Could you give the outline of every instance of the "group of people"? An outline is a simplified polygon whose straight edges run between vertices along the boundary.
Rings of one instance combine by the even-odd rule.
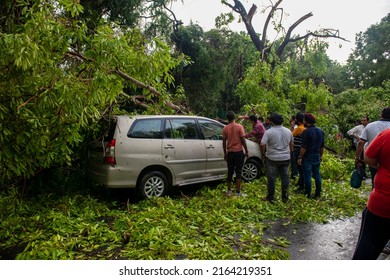
[[[363,128],[359,136],[355,153],[355,161],[356,165],[362,164],[362,162],[366,163],[369,167],[372,183],[372,189],[369,196],[367,204],[362,214],[362,221],[358,240],[355,251],[353,255],[353,259],[359,260],[377,259],[380,254],[384,250],[390,253],[389,243],[390,237],[390,146],[390,107],[385,107],[382,111],[380,120],[369,123],[367,118],[363,118],[362,122]],[[366,119],[367,123],[363,123]]]
[[[275,186],[277,178],[280,176],[281,180],[282,194],[282,201],[287,203],[289,196],[289,190],[290,180],[289,175],[290,163],[297,167],[298,185],[297,191],[304,193],[309,198],[319,198],[321,194],[322,182],[320,174],[320,164],[322,157],[324,146],[324,132],[315,125],[316,119],[314,115],[309,113],[298,113],[295,118],[296,126],[293,131],[283,126],[284,119],[282,115],[273,112],[267,119],[271,125],[267,127],[255,116],[240,116],[239,119],[247,119],[251,121],[252,127],[252,131],[246,134],[242,125],[235,122],[235,113],[230,110],[227,114],[228,123],[223,130],[223,147],[228,169],[227,183],[228,189],[228,196],[232,194],[231,188],[233,180],[233,174],[236,173],[236,183],[235,196],[244,196],[241,192],[241,169],[244,163],[247,150],[245,138],[254,138],[259,143],[263,161],[266,167],[267,185],[267,196],[263,199],[272,203],[275,199]],[[315,191],[312,196],[312,177],[314,178],[315,184]]]
[[[316,117],[309,113],[297,113],[292,120],[290,129],[283,126],[284,119],[280,114],[272,113],[268,118],[271,125],[267,129],[261,121],[254,116],[240,117],[250,120],[253,128],[251,132],[246,134],[242,125],[235,122],[235,113],[230,110],[227,114],[228,123],[223,130],[223,146],[228,168],[228,192],[230,196],[234,171],[236,175],[236,196],[244,196],[241,192],[241,170],[248,152],[245,139],[252,137],[259,143],[262,156],[266,167],[267,185],[267,196],[263,199],[272,203],[275,199],[275,186],[276,180],[280,175],[282,191],[282,201],[287,203],[290,182],[289,173],[290,163],[293,176],[298,176],[297,191],[301,192],[309,198],[317,198],[321,196],[322,184],[320,172],[320,165],[324,149],[324,132],[316,126]],[[390,123],[390,107],[385,107],[382,111],[380,120],[369,123],[368,117],[363,117],[361,124],[348,131],[348,135],[354,137],[356,145],[355,156],[356,165],[368,164],[372,181],[372,187],[367,204],[362,214],[362,221],[358,241],[352,259],[377,259],[382,251],[390,244]],[[314,196],[312,193],[312,177],[314,177],[315,185]]]

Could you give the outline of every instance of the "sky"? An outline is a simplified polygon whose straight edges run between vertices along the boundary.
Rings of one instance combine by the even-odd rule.
[[[345,63],[349,55],[353,50],[355,46],[355,34],[366,31],[371,25],[377,23],[390,12],[390,0],[373,0],[369,1],[365,0],[284,0],[279,7],[283,8],[287,16],[284,18],[283,25],[286,29],[302,16],[312,11],[313,15],[298,26],[293,34],[298,35],[302,35],[308,30],[312,31],[322,28],[330,28],[340,30],[340,36],[351,42],[346,42],[336,39],[328,39],[329,44],[328,55],[332,60],[336,60],[341,63]],[[179,0],[171,7],[177,18],[183,21],[186,26],[191,21],[198,24],[206,31],[215,28],[215,18],[222,13],[232,11],[225,5],[221,4],[220,0],[183,0],[184,4]],[[257,6],[257,12],[254,16],[252,22],[257,33],[261,33],[266,18],[266,14],[262,14],[260,11],[270,4],[270,0],[244,0],[242,1],[248,12],[253,3]],[[235,12],[236,22],[228,26],[234,31],[245,31],[245,27],[243,23],[237,23],[239,16]],[[276,34],[272,34],[269,27],[268,34],[268,40],[273,40]]]

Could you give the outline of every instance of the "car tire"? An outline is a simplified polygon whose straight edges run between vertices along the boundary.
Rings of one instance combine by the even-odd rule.
[[[158,171],[153,171],[147,173],[143,175],[142,179],[140,181],[139,188],[139,192],[142,198],[160,197],[166,194],[168,190],[168,181],[166,177],[162,172]]]
[[[262,173],[261,165],[255,160],[253,159],[248,159],[244,164],[242,170],[242,179],[247,182],[249,182],[259,178]]]

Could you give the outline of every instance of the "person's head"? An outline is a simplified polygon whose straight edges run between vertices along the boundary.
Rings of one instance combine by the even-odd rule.
[[[254,125],[256,124],[258,119],[257,118],[255,115],[251,115],[250,114],[249,119],[253,126]]]
[[[233,111],[228,111],[226,116],[229,122],[231,122],[235,120],[235,115]]]
[[[295,117],[298,124],[303,123],[304,121],[304,119],[305,115],[303,113],[299,112],[298,112]]]
[[[383,119],[390,120],[390,107],[386,107],[382,110],[381,117]]]
[[[310,113],[305,113],[304,116],[304,120],[306,124],[310,125],[314,125],[316,123],[316,119],[314,115]]]
[[[361,120],[361,124],[364,126],[365,126],[369,123],[369,119],[368,116],[363,116]]]
[[[270,118],[269,116],[270,121],[274,124],[272,125],[282,125],[284,120],[282,116],[278,114],[274,113],[271,113]]]

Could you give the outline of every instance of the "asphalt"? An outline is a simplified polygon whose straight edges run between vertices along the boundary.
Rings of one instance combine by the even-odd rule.
[[[358,238],[361,221],[361,213],[352,217],[333,221],[326,224],[305,223],[295,224],[290,224],[286,225],[286,221],[280,220],[271,224],[269,228],[264,231],[264,238],[285,237],[291,244],[285,248],[289,251],[291,260],[351,260]],[[382,253],[377,260],[390,260],[390,255]]]

